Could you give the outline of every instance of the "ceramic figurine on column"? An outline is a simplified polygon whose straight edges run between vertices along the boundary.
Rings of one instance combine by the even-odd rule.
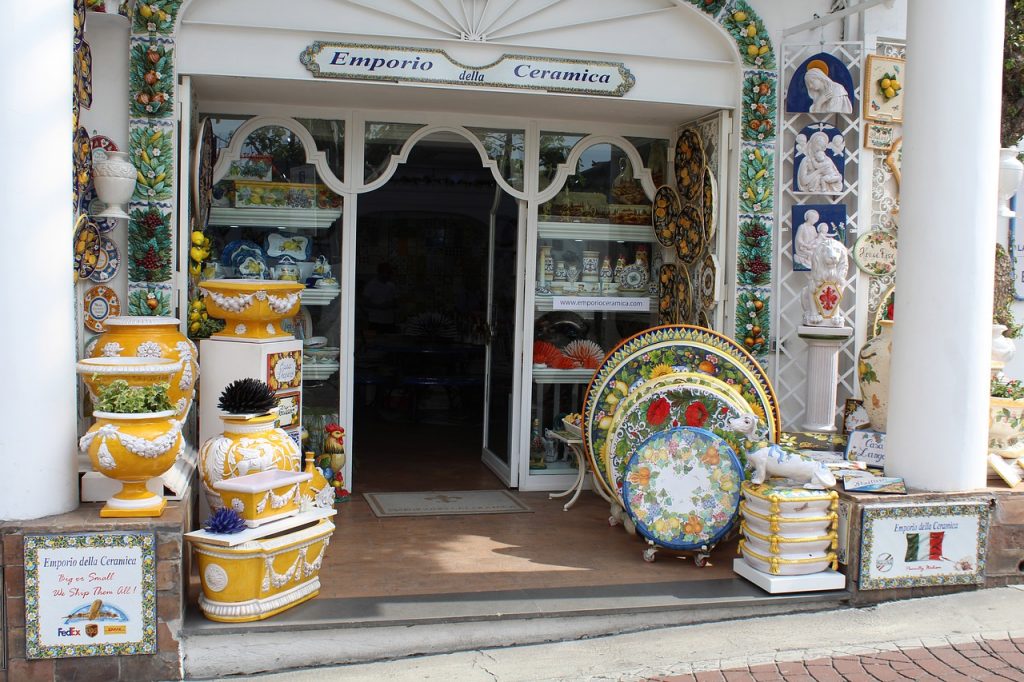
[[[835,327],[845,327],[845,318],[840,308],[848,270],[848,257],[846,249],[838,240],[829,238],[820,240],[813,252],[810,280],[802,291],[803,323],[808,326]]]

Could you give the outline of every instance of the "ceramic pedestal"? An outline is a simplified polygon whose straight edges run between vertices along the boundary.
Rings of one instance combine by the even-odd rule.
[[[808,344],[805,417],[802,427],[806,431],[831,433],[836,431],[836,408],[838,377],[838,358],[841,347],[852,334],[853,329],[845,327],[838,328],[799,326],[798,335]]]

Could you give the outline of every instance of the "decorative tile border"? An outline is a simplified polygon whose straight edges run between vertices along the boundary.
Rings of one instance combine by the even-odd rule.
[[[767,287],[739,286],[737,292],[736,324],[735,339],[753,355],[762,365],[766,364],[763,359],[768,353],[771,328],[770,302],[771,294],[771,289]]]

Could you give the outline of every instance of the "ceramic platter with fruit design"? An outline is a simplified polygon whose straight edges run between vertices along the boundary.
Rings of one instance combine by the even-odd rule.
[[[206,229],[209,213],[212,202],[212,197],[215,142],[214,136],[209,118],[204,118],[200,124],[200,131],[194,156],[193,176],[192,181],[193,201],[195,202],[196,220],[195,229],[201,231]]]
[[[686,372],[667,374],[645,382],[630,393],[617,407],[603,453],[608,486],[620,493],[627,464],[639,444],[657,432],[680,426],[687,426],[704,428],[727,440],[735,448],[740,445],[739,435],[727,429],[727,420],[750,413],[750,408],[737,391],[717,378],[697,373]]]
[[[676,308],[675,285],[677,265],[671,264],[663,264],[659,269],[658,291],[659,299],[659,324],[670,324],[676,322]]]
[[[685,267],[680,267],[677,272],[676,281],[676,304],[677,308],[676,317],[677,324],[689,324],[693,309],[693,292],[692,285],[688,271]]]
[[[709,329],[688,325],[665,325],[643,331],[624,340],[606,356],[589,385],[583,403],[583,432],[584,449],[601,485],[612,499],[616,493],[610,489],[604,460],[601,456],[618,404],[636,387],[653,378],[675,372],[695,372],[719,379],[736,390],[754,413],[766,423],[772,442],[781,430],[777,397],[765,371],[750,354],[731,339]]]
[[[683,263],[692,264],[698,259],[704,248],[705,242],[705,233],[703,223],[703,216],[700,210],[694,205],[684,205],[679,214],[676,227],[676,252],[678,257]]]
[[[75,134],[73,142],[73,172],[74,210],[77,212],[83,209],[83,199],[89,191],[92,183],[91,144],[89,135],[85,127],[79,127]]]
[[[717,183],[710,169],[706,166],[704,170],[702,209],[703,223],[705,243],[711,244],[716,231],[717,215],[717,204],[718,192]]]
[[[81,214],[77,221],[73,240],[75,275],[76,279],[82,279],[89,278],[95,271],[100,257],[99,252],[101,248],[101,237],[97,226],[85,214]]]
[[[665,185],[658,188],[655,194],[652,215],[652,224],[659,243],[666,247],[674,247],[676,242],[676,222],[681,204],[678,194],[673,187]]]
[[[85,315],[84,324],[90,331],[101,333],[105,331],[104,323],[109,317],[119,315],[121,311],[121,306],[118,296],[111,288],[104,285],[97,285],[90,288],[84,295],[83,306]]]
[[[697,273],[697,297],[700,310],[705,310],[712,309],[716,305],[717,299],[717,292],[718,270],[717,258],[712,254],[706,254],[702,260]]]
[[[707,430],[686,426],[656,433],[638,447],[628,463],[622,491],[625,510],[635,523],[637,532],[658,546],[676,550],[708,550],[724,537],[734,525],[738,514],[743,471],[735,453],[726,442]]]
[[[706,164],[704,152],[701,140],[695,129],[687,129],[682,132],[677,142],[675,150],[675,170],[679,193],[684,202],[699,207],[701,200],[704,168]]]
[[[117,273],[120,265],[120,257],[118,249],[114,241],[106,235],[101,233],[99,236],[99,248],[97,252],[97,259],[93,271],[88,277],[93,281],[99,283],[106,283],[113,279]]]

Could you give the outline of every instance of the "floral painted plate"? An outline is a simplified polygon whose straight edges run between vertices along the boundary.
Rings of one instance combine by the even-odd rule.
[[[216,148],[214,136],[209,118],[204,118],[200,124],[200,129],[193,161],[192,195],[195,206],[196,228],[201,231],[206,228],[213,195],[213,172],[215,161],[214,155]]]
[[[86,291],[83,302],[83,306],[85,314],[84,324],[90,331],[101,333],[105,331],[104,323],[109,317],[120,315],[121,305],[118,297],[112,289],[104,285],[96,285]]]
[[[642,331],[624,340],[607,355],[588,386],[584,399],[582,413],[584,449],[598,480],[611,498],[616,495],[607,484],[605,464],[601,457],[617,404],[634,388],[651,379],[668,372],[696,372],[717,378],[736,389],[750,407],[751,412],[766,422],[770,440],[775,441],[781,429],[777,397],[765,371],[750,354],[730,338],[708,329],[687,325],[665,325]]]
[[[638,447],[628,463],[622,493],[625,510],[635,523],[637,532],[659,546],[677,550],[709,549],[725,536],[737,521],[743,469],[729,444],[708,430],[683,426],[655,433]]]
[[[100,257],[101,240],[97,226],[85,214],[81,214],[78,219],[73,239],[75,274],[77,278],[82,279],[89,278],[95,270]]]
[[[702,207],[703,223],[705,239],[705,243],[711,244],[716,231],[717,223],[717,205],[718,191],[717,182],[709,167],[705,167],[702,191],[703,189]]]
[[[682,132],[676,144],[675,153],[675,168],[678,192],[682,199],[688,204],[699,206],[701,201],[704,169],[706,164],[704,152],[701,140],[695,129],[687,129]]]
[[[676,308],[675,285],[677,265],[670,263],[664,264],[659,268],[658,288],[659,304],[659,324],[671,324],[676,322]]]
[[[715,307],[717,300],[717,289],[718,271],[717,258],[712,254],[706,254],[699,267],[697,278],[697,290],[699,306],[699,310],[707,310]]]
[[[619,276],[619,290],[633,292],[646,291],[648,287],[649,274],[645,262],[638,262],[626,266],[622,270]]]
[[[609,487],[620,492],[628,461],[638,445],[655,433],[680,426],[698,427],[706,429],[727,441],[734,450],[741,447],[740,436],[727,428],[727,420],[750,413],[750,408],[736,390],[718,379],[707,375],[689,372],[665,374],[649,381],[636,388],[617,406],[603,454]]]
[[[696,262],[704,248],[705,238],[703,223],[703,217],[700,210],[692,205],[685,205],[681,210],[677,219],[676,232],[676,249],[677,255],[682,262],[689,264]]]
[[[120,263],[120,257],[118,249],[114,241],[102,233],[99,236],[99,248],[97,254],[97,258],[93,272],[88,277],[93,281],[99,283],[105,283],[111,281],[118,271]]]
[[[73,170],[74,208],[77,213],[80,209],[84,198],[88,193],[92,183],[91,146],[90,138],[87,131],[84,127],[79,127],[75,134],[73,142]]]
[[[80,106],[87,109],[91,108],[93,100],[92,77],[92,71],[93,63],[90,45],[87,42],[83,41],[80,48],[75,50],[78,67],[75,72],[75,86]]]
[[[692,286],[689,274],[685,266],[678,269],[676,280],[676,302],[677,308],[676,319],[679,324],[690,324],[693,310],[693,295]]]
[[[666,247],[674,247],[676,242],[676,222],[681,206],[679,195],[673,187],[665,185],[658,188],[655,194],[652,215],[652,224],[659,243]]]

